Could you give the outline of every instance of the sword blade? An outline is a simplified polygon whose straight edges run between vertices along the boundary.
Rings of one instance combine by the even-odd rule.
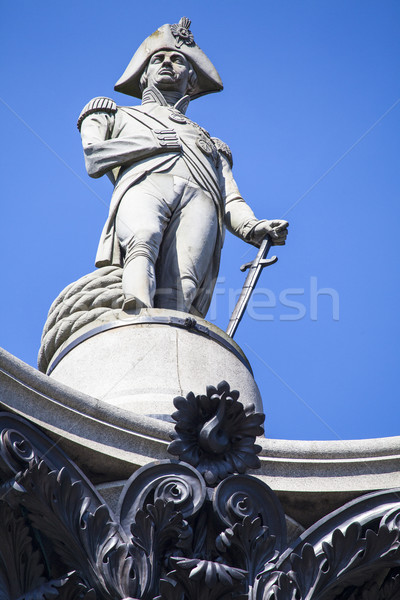
[[[271,237],[267,236],[262,242],[256,257],[249,267],[249,270],[238,300],[231,316],[226,332],[231,337],[233,337],[244,314],[253,291],[264,267],[277,261],[277,257],[274,257],[268,261],[265,260],[272,245]]]

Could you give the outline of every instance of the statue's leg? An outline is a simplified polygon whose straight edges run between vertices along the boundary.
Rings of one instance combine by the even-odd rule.
[[[159,258],[157,273],[157,289],[155,302],[156,306],[189,312],[194,298],[203,282],[206,274],[212,266],[218,230],[218,223],[217,208],[210,194],[196,185],[188,183],[185,187],[178,205],[165,232]]]
[[[168,176],[163,186],[157,185],[163,175],[157,174],[152,174],[128,190],[121,201],[116,220],[116,233],[124,255],[124,265],[122,283],[126,304],[130,307],[152,307],[156,287],[155,266],[164,232],[171,216],[172,211],[162,192],[161,187],[166,187],[169,181]]]

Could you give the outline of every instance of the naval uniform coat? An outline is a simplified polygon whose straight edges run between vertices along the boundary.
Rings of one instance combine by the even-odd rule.
[[[94,99],[84,108],[78,122],[82,137],[86,167],[89,175],[96,178],[106,173],[115,185],[111,201],[109,215],[101,236],[95,263],[97,267],[112,265],[123,266],[123,258],[115,229],[115,221],[120,201],[128,189],[152,173],[168,172],[173,174],[180,171],[178,162],[182,160],[193,181],[211,195],[217,212],[219,226],[216,240],[210,240],[215,246],[212,262],[193,302],[191,311],[204,317],[208,309],[218,273],[225,226],[233,233],[248,242],[258,245],[259,241],[251,234],[259,221],[240,195],[232,174],[230,149],[217,138],[211,138],[207,132],[183,115],[190,99],[186,96],[173,107],[169,107],[161,93],[154,87],[144,90],[141,106],[127,107],[117,107],[112,100],[105,98]],[[181,150],[169,151],[163,139],[163,131],[174,129],[180,141]]]

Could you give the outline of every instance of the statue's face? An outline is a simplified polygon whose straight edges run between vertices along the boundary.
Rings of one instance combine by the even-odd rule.
[[[192,72],[191,66],[185,56],[179,52],[170,50],[162,50],[155,53],[151,58],[148,64],[146,72],[148,86],[152,85],[163,91],[176,91],[185,94],[187,90],[190,76]]]

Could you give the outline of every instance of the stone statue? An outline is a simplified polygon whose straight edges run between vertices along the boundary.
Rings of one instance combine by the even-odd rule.
[[[182,18],[178,24],[165,24],[145,40],[134,55],[126,70],[115,86],[116,90],[141,99],[141,106],[118,107],[110,98],[95,98],[84,107],[78,122],[82,138],[86,167],[90,176],[95,178],[107,174],[115,186],[108,219],[103,230],[96,259],[96,266],[123,265],[124,309],[155,307],[179,310],[205,316],[210,302],[218,272],[225,227],[246,242],[258,246],[268,233],[275,245],[285,244],[288,222],[281,220],[258,220],[241,196],[232,175],[232,157],[228,146],[185,116],[190,101],[202,95],[222,90],[222,82],[214,66],[194,41],[188,18]]]

